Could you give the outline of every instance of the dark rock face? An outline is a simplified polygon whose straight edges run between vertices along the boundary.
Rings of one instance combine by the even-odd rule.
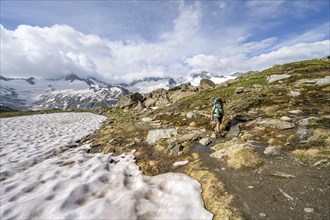
[[[144,97],[139,93],[135,93],[127,95],[121,97],[118,101],[117,106],[120,108],[129,108],[129,109],[137,106],[140,101],[141,104],[144,100]]]

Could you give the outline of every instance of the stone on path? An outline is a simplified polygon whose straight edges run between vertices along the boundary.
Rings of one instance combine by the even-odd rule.
[[[268,146],[268,148],[267,146],[263,152],[265,155],[270,156],[278,156],[282,153],[281,152],[282,147],[280,146]]]
[[[153,144],[157,142],[158,140],[163,139],[168,139],[172,137],[177,135],[177,130],[175,129],[155,129],[157,130],[153,130],[149,131],[147,138],[148,145],[149,144]]]
[[[295,128],[295,124],[293,123],[288,122],[277,119],[267,118],[263,119],[261,119],[257,121],[257,124],[272,128],[275,128],[280,130],[284,130],[288,129]]]
[[[198,142],[204,146],[207,146],[212,143],[212,140],[209,138],[203,138]]]

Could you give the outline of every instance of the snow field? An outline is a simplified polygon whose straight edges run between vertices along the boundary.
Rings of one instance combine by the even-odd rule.
[[[1,173],[7,170],[10,174],[2,176],[0,191],[1,200],[0,219],[141,219],[212,219],[213,215],[203,207],[200,184],[195,180],[185,175],[176,173],[168,173],[152,177],[144,176],[135,163],[133,152],[126,155],[114,156],[110,154],[88,154],[89,145],[72,148],[64,147],[69,143],[78,140],[97,129],[105,117],[86,113],[61,113],[55,114],[1,119]],[[38,162],[30,163],[37,158]]]

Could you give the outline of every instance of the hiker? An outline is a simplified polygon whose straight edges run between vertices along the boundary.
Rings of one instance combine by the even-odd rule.
[[[223,104],[223,102],[221,98],[216,98],[214,101],[211,113],[211,121],[213,121],[213,119],[216,123],[216,132],[219,132],[220,134],[220,125],[222,121],[224,113]]]

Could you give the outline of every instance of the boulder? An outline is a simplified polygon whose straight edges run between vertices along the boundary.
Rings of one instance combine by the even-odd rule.
[[[214,88],[216,85],[214,82],[208,79],[202,79],[200,80],[199,91],[202,91],[207,89]]]
[[[143,102],[144,98],[143,97],[140,93],[135,93],[124,96],[121,96],[118,101],[117,104],[118,107],[121,108],[131,108],[135,107],[138,103],[139,102]]]
[[[316,81],[316,85],[321,86],[322,86],[330,84],[330,76],[326,76],[326,77],[319,79]]]
[[[244,87],[239,87],[234,91],[237,93],[243,93],[244,91]]]
[[[139,101],[138,100],[137,106],[136,104],[135,110],[141,111],[146,107],[145,104]]]
[[[267,147],[266,147],[263,153],[268,156],[278,156],[282,153],[281,152],[282,147],[280,146],[269,146]]]
[[[275,75],[270,75],[272,76],[268,77],[268,83],[271,83],[276,82],[280,80],[291,78],[292,76],[288,74],[273,74]]]
[[[252,88],[257,89],[261,89],[263,86],[259,84],[254,84],[253,83]]]
[[[209,138],[203,138],[198,142],[204,146],[207,146],[212,143],[212,140]]]
[[[310,117],[308,118],[304,118],[300,120],[297,122],[299,125],[306,126],[310,124],[310,122],[308,121],[313,120],[311,121],[315,120],[314,121],[320,118],[314,117]]]
[[[280,130],[284,130],[288,129],[295,128],[295,124],[293,123],[288,122],[277,119],[267,118],[263,119],[257,120],[257,124],[262,125],[266,127],[275,128]]]
[[[304,112],[301,110],[290,110],[289,113],[292,114],[299,115],[297,114],[301,114]]]
[[[238,136],[240,133],[240,128],[241,124],[236,124],[235,126],[231,127],[229,131],[226,136],[227,138],[231,138],[238,137]]]
[[[179,135],[173,139],[172,138],[171,143],[182,143],[186,141],[193,141],[199,139],[202,133],[202,132],[197,131],[193,131],[192,133],[185,134],[181,136]]]
[[[305,128],[299,128],[297,132],[297,134],[300,140],[302,141],[306,141],[310,135],[310,132]]]
[[[177,153],[183,150],[185,148],[180,144],[178,144],[174,145],[170,144],[168,145],[168,149],[170,153],[170,154]]]
[[[155,129],[157,130],[153,130],[149,131],[148,135],[147,136],[147,140],[148,144],[153,144],[157,142],[158,140],[163,139],[168,139],[172,137],[177,135],[177,133],[176,129]]]
[[[149,107],[155,106],[156,102],[156,100],[152,98],[148,98],[144,103],[147,108],[151,108]]]
[[[186,115],[186,117],[190,119],[195,118],[196,118],[200,115],[198,113],[194,112],[188,112]]]
[[[287,116],[282,116],[280,119],[284,121],[291,122],[292,120],[293,119]]]
[[[230,156],[231,155],[237,151],[246,147],[248,147],[248,145],[243,143],[241,144],[237,144],[233,143],[230,147],[223,149],[217,151],[211,154],[210,156],[218,159],[221,159],[226,156]]]
[[[292,91],[290,93],[292,97],[296,97],[302,94],[300,92]]]

